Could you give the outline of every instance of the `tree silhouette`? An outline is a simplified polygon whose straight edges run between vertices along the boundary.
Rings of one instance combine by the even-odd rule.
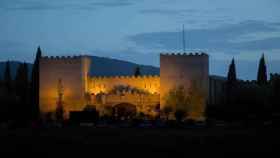
[[[26,63],[22,63],[24,64],[20,64],[17,70],[16,76],[15,79],[15,84],[16,102],[16,117],[18,121],[25,121],[27,118],[28,108],[29,100],[28,102],[29,93],[29,89],[28,72],[28,68]]]
[[[229,67],[229,69],[227,77],[227,82],[230,84],[235,84],[237,82],[236,73],[235,63],[234,58],[233,58]]]
[[[181,121],[184,118],[180,118],[182,113],[186,113],[184,115],[188,112],[190,107],[189,102],[189,98],[187,92],[184,88],[183,86],[179,86],[170,90],[166,97],[166,101],[167,109],[163,109],[165,114],[168,116],[174,110],[172,109],[173,107],[175,111],[174,112],[179,112],[178,115],[179,120]],[[169,107],[170,105],[171,111],[170,112],[167,110],[170,110]],[[177,118],[176,114],[175,117]],[[165,113],[167,112],[169,112],[169,113]],[[174,114],[176,113],[172,113]],[[167,118],[168,120],[168,117]]]
[[[13,120],[14,118],[13,119],[14,113],[13,115],[14,109],[14,104],[13,106],[14,101],[13,94],[12,79],[11,74],[10,63],[8,60],[5,65],[4,78],[4,92],[5,92],[3,96],[4,96],[2,103],[5,106],[2,106],[1,111],[1,117],[3,120],[4,121]]]
[[[177,87],[176,87],[170,90],[166,97],[166,105],[168,105],[172,107],[175,107],[176,109],[181,108],[185,108],[189,104],[189,100],[187,99],[189,99],[186,91],[183,86],[179,86]]]
[[[227,74],[226,90],[225,88],[226,92],[226,103],[229,104],[234,104],[236,99],[235,95],[237,83],[236,71],[234,58],[233,58],[229,67],[228,76]]]
[[[168,106],[164,106],[162,110],[162,112],[163,112],[165,116],[167,121],[169,120],[169,118],[170,112],[171,114],[173,110],[171,106],[167,105]]]
[[[28,91],[28,83],[29,85],[28,76],[28,67],[26,63],[22,63],[24,64],[20,64],[17,70],[16,77],[15,77],[16,93],[19,97],[21,97],[25,99],[27,99],[27,98],[23,96],[27,95]]]
[[[4,82],[7,94],[7,95],[11,95],[12,91],[12,79],[11,74],[10,63],[8,60],[6,63],[4,75]]]
[[[265,85],[267,82],[267,71],[265,61],[264,54],[262,54],[262,56],[259,62],[258,72],[257,77],[257,83],[260,85]]]
[[[182,120],[186,117],[187,113],[184,109],[176,109],[175,114],[174,114],[177,121],[178,122],[182,122]]]
[[[134,74],[135,77],[137,77],[141,75],[140,68],[138,65],[135,69]]]
[[[40,70],[39,65],[40,59],[42,55],[42,52],[40,46],[37,49],[36,58],[33,65],[31,81],[31,110],[30,108],[31,115],[31,119],[33,120],[37,120],[39,116],[39,68]]]
[[[189,91],[187,103],[188,103],[186,108],[183,109],[186,110],[188,118],[194,120],[203,120],[205,119],[205,115],[206,95],[201,89],[197,82],[193,80],[191,83],[191,85],[188,90]]]

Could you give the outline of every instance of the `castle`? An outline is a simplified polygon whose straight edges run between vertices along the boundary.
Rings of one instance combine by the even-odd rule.
[[[117,107],[126,104],[133,106],[138,114],[140,112],[153,116],[166,106],[166,97],[172,89],[181,86],[185,89],[188,90],[192,84],[196,84],[196,87],[202,91],[205,97],[204,98],[205,104],[208,98],[209,76],[209,56],[204,53],[176,54],[160,54],[160,76],[114,76],[110,77],[98,76],[90,76],[89,74],[91,62],[90,56],[59,57],[41,57],[39,62],[40,72],[40,99],[40,111],[43,117],[47,114],[56,112],[58,98],[62,99],[65,118],[69,118],[69,113],[72,111],[82,111],[89,105],[94,105],[97,110],[101,112],[101,114],[106,112],[106,107]]]

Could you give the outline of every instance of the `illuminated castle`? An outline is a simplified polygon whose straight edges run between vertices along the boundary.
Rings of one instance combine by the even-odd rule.
[[[65,118],[68,118],[71,111],[82,111],[89,105],[95,106],[96,109],[102,113],[106,107],[115,107],[119,105],[126,104],[134,106],[138,114],[140,112],[153,116],[166,105],[165,98],[171,89],[182,85],[186,90],[195,82],[200,90],[205,94],[205,103],[208,97],[209,63],[209,58],[207,54],[203,53],[189,54],[160,54],[160,76],[116,76],[112,77],[90,76],[89,74],[91,62],[95,62],[88,56],[60,57],[42,57],[40,60],[40,109],[42,116],[49,113],[54,113],[57,107],[58,98],[62,99]],[[63,96],[60,95],[63,91]]]

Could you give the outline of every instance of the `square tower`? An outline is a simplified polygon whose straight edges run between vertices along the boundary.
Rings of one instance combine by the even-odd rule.
[[[83,109],[85,105],[85,94],[87,91],[88,85],[87,87],[88,73],[89,73],[91,60],[88,56],[76,56],[72,57],[42,57],[40,60],[40,92],[39,97],[40,111],[42,115],[49,113],[53,113],[56,111],[58,99],[59,91],[62,91],[63,95],[62,99],[63,105],[63,109],[65,113],[65,117],[68,118],[70,111],[74,111]]]
[[[166,99],[170,91],[175,88],[179,87],[183,87],[187,94],[189,93],[191,86],[195,86],[203,95],[206,104],[208,98],[209,66],[209,56],[204,53],[191,53],[189,54],[161,54],[160,57],[160,101],[161,109],[166,106]]]

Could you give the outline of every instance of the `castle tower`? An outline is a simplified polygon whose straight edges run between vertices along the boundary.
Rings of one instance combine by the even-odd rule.
[[[171,89],[181,86],[183,86],[186,91],[188,91],[192,85],[192,84],[196,84],[196,87],[200,89],[203,93],[205,97],[205,103],[208,97],[209,63],[209,56],[204,53],[187,54],[161,54],[160,57],[160,96],[160,100],[161,110],[166,104],[166,98]]]
[[[63,107],[66,117],[68,117],[70,111],[75,111],[84,109],[85,103],[85,94],[88,89],[88,73],[90,69],[90,65],[91,61],[89,57],[85,56],[76,56],[72,57],[42,57],[40,60],[40,90],[39,97],[40,111],[42,115],[49,113],[54,113],[56,109],[58,96],[57,91],[57,83],[60,82],[63,84],[64,90],[64,94]]]

